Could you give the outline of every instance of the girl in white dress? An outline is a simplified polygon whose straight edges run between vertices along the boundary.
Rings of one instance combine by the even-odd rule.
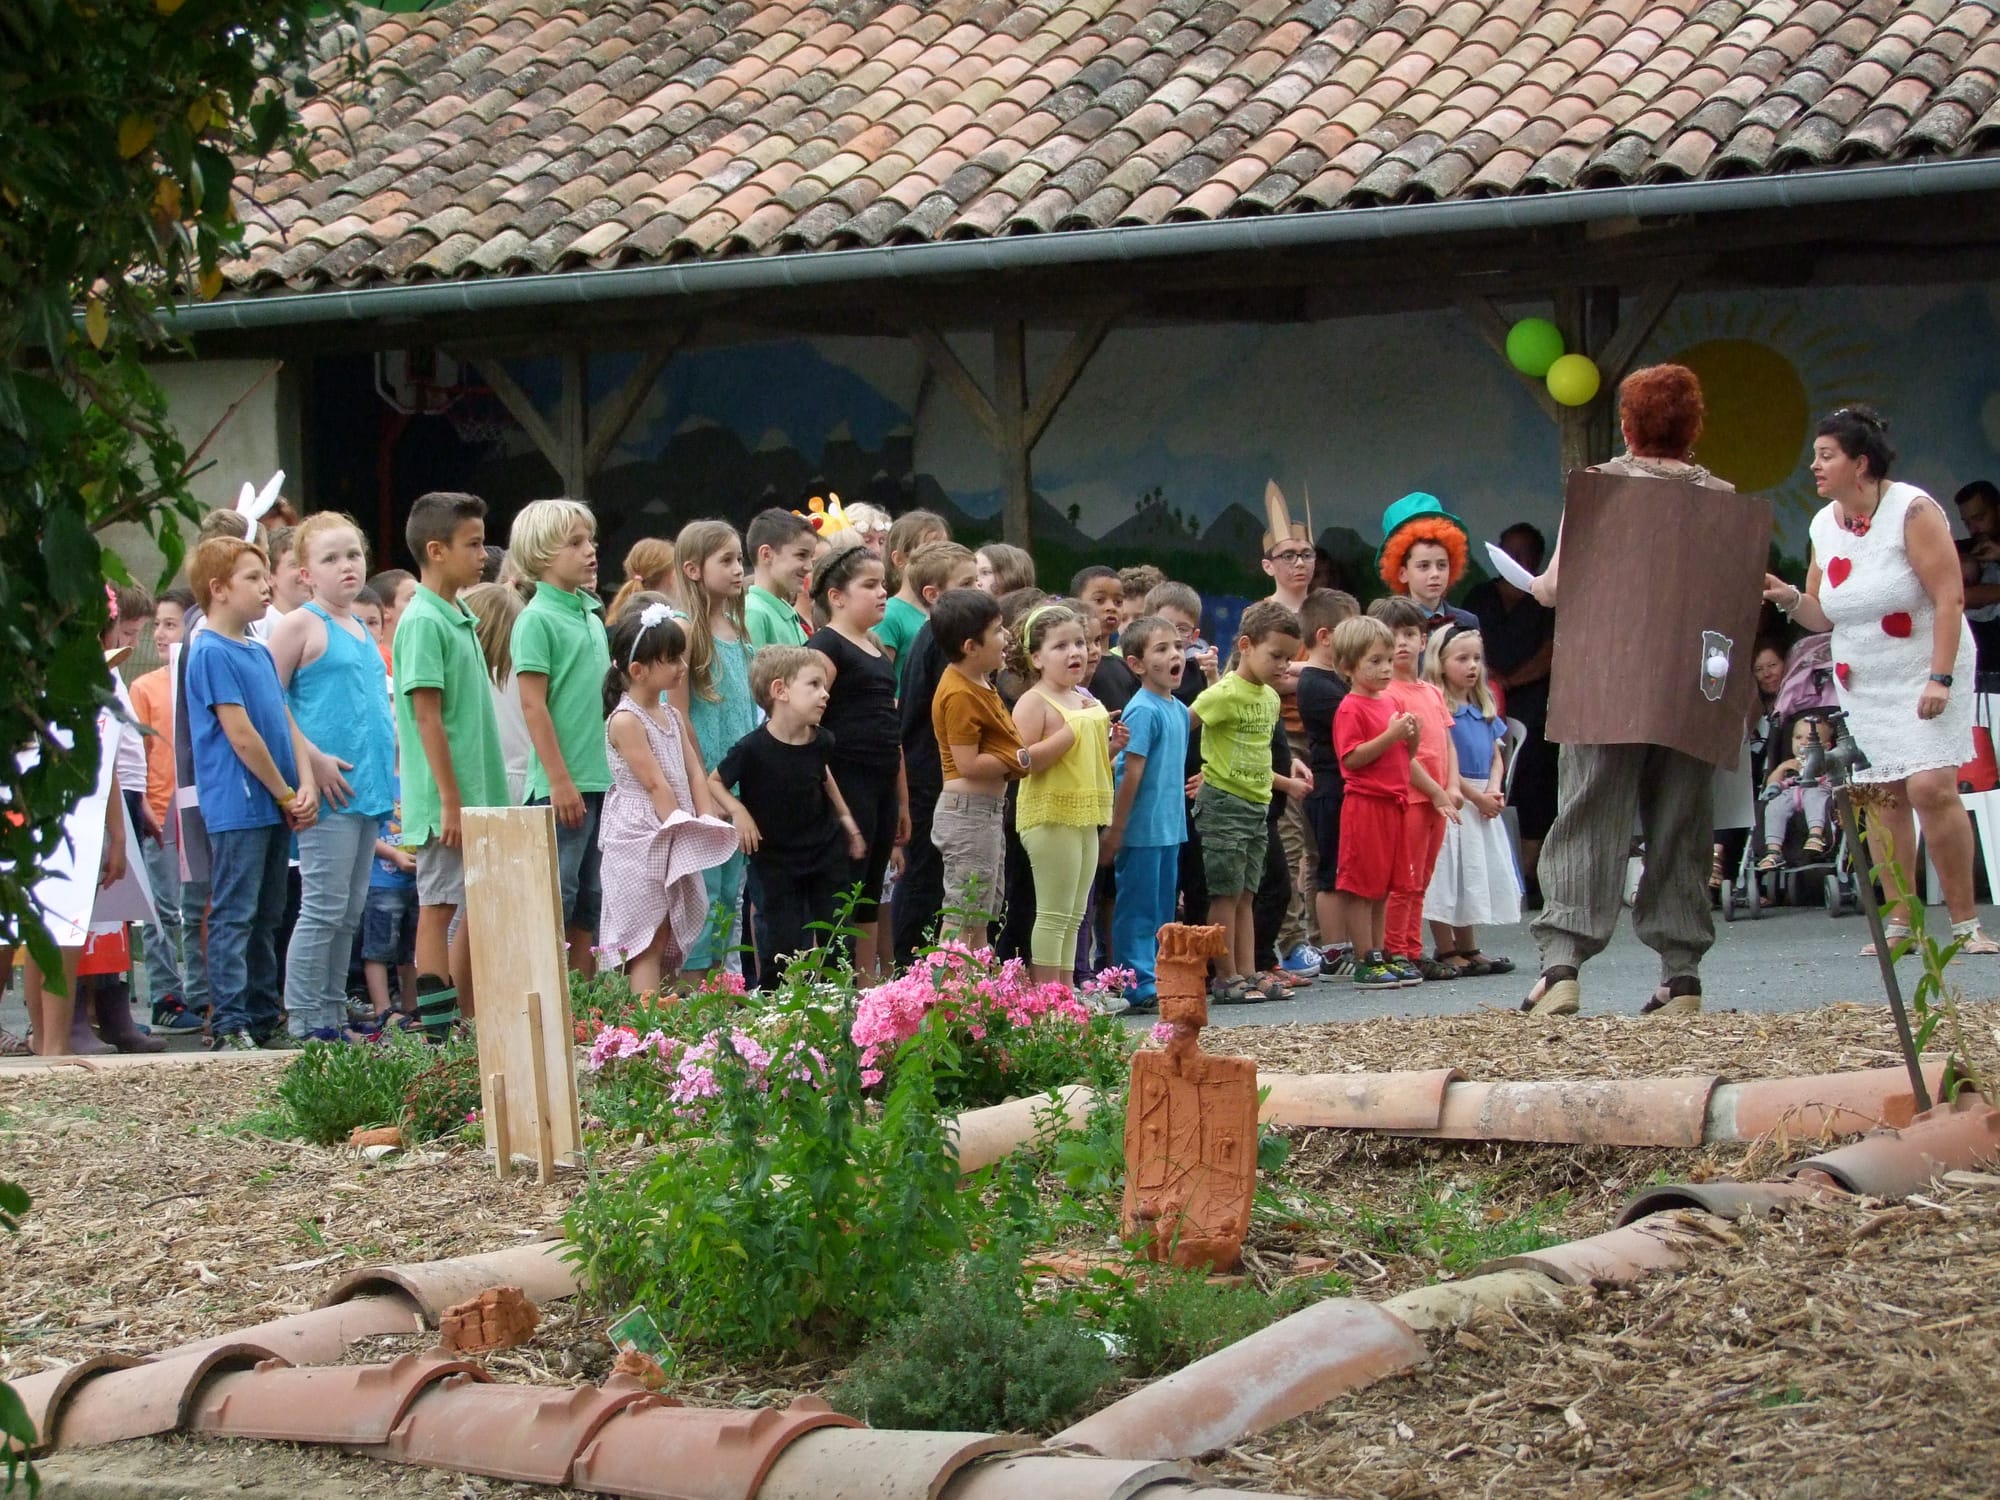
[[[1488,685],[1481,634],[1474,626],[1454,625],[1435,632],[1425,655],[1425,677],[1440,688],[1453,715],[1452,734],[1459,771],[1458,789],[1466,801],[1459,820],[1447,823],[1444,843],[1425,895],[1424,916],[1431,924],[1437,961],[1467,977],[1510,972],[1511,961],[1481,955],[1475,929],[1481,926],[1512,925],[1520,921],[1521,880],[1502,814],[1505,760],[1499,747],[1506,731]]]
[[[1957,770],[1972,754],[1973,637],[1963,626],[1963,583],[1949,524],[1939,504],[1919,488],[1887,479],[1894,455],[1883,419],[1867,406],[1837,410],[1817,426],[1811,466],[1819,493],[1829,500],[1811,522],[1812,553],[1803,589],[1767,575],[1765,596],[1809,631],[1832,630],[1832,662],[1839,700],[1856,742],[1871,763],[1852,777],[1868,808],[1871,851],[1877,864],[1892,856],[1909,882],[1917,875],[1916,824],[1921,823],[1928,854],[1940,877],[1954,937],[1968,953],[2000,954],[2000,946],[1981,932],[1973,902],[1972,831],[1957,789]],[[1909,934],[1909,918],[1892,905],[1884,923],[1891,943]]]

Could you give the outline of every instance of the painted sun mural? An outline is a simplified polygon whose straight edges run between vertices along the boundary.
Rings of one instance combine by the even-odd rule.
[[[1851,326],[1842,327],[1813,316],[1790,297],[1758,298],[1747,296],[1683,303],[1670,310],[1648,344],[1648,358],[1687,365],[1701,380],[1708,414],[1694,457],[1743,492],[1764,495],[1778,507],[1782,523],[1808,517],[1821,505],[1808,468],[1811,429],[1818,418],[1847,402],[1886,403],[1873,373],[1880,368],[1871,343]]]

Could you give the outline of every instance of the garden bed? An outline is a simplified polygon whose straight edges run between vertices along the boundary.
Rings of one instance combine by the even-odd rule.
[[[1863,1421],[1868,1375],[1849,1367],[1883,1331],[1967,1317],[1948,1337],[2000,1338],[1975,1296],[2000,1257],[2000,1193],[1963,1186],[1941,1214],[1922,1210],[1881,1222],[1859,1242],[1852,1208],[1818,1209],[1793,1224],[1744,1231],[1751,1249],[1617,1296],[1579,1297],[1438,1342],[1435,1365],[1237,1448],[1225,1467],[1234,1481],[1307,1494],[1453,1495],[1518,1481],[1599,1494],[1696,1493],[1670,1485],[1694,1457],[1709,1463],[1707,1421],[1676,1417],[1709,1401],[1777,1468],[1745,1471],[1772,1476],[1810,1447],[1755,1428],[1774,1407],[1836,1408],[1855,1391],[1846,1420]],[[0,1373],[17,1376],[98,1353],[143,1354],[313,1306],[340,1277],[366,1263],[442,1258],[558,1231],[585,1174],[566,1171],[551,1186],[496,1181],[484,1153],[458,1132],[372,1164],[349,1149],[270,1137],[275,1079],[263,1069],[145,1069],[0,1082],[0,1154],[36,1200],[19,1239],[0,1246]],[[1773,1141],[1689,1151],[1456,1143],[1299,1130],[1271,1143],[1245,1260],[1251,1290],[1351,1294],[1379,1299],[1520,1250],[1603,1231],[1632,1195],[1654,1181],[1764,1176],[1817,1143]],[[1687,1072],[1750,1076],[1877,1067],[1892,1061],[1883,1010],[1841,1006],[1794,1015],[1706,1015],[1690,1025],[1601,1020],[1532,1023],[1513,1013],[1209,1032],[1212,1050],[1250,1053],[1269,1069],[1332,1071],[1456,1066],[1478,1078],[1628,1077]],[[699,1403],[763,1404],[836,1387],[852,1356],[834,1346],[752,1359],[687,1359],[673,1367],[674,1394]],[[1103,1119],[1045,1167],[1038,1190],[1068,1214],[1036,1248],[1113,1249],[1117,1203],[1101,1178],[1116,1167],[1116,1142]],[[577,1301],[553,1304],[531,1342],[488,1360],[496,1378],[554,1385],[603,1379],[614,1353],[610,1313]],[[177,1441],[155,1445],[167,1470],[214,1465],[237,1477],[236,1451],[264,1484],[344,1476],[347,1461],[298,1455],[295,1475],[263,1451]],[[1830,1340],[1762,1344],[1734,1307],[1761,1325],[1775,1308],[1815,1307]],[[1741,1396],[1746,1360],[1777,1348],[1785,1370],[1772,1407]],[[1918,1359],[1915,1342],[1898,1379],[1957,1398],[1954,1374]],[[415,1335],[355,1345],[349,1359],[376,1361],[427,1342]],[[1972,1036],[1990,1038],[2000,1004],[1966,1007]],[[1644,1357],[1710,1339],[1716,1359]],[[650,1152],[613,1137],[603,1159],[624,1164]],[[1130,1375],[1097,1391],[1093,1407],[1135,1388]],[[394,1493],[457,1493],[408,1476]],[[1908,1311],[1902,1324],[1873,1321],[1874,1302]],[[1942,1450],[1933,1479],[1959,1475]],[[1059,1185],[1065,1173],[1093,1180],[1085,1191]],[[1844,1246],[1868,1246],[1843,1269]],[[1779,1492],[1753,1478],[1745,1493]]]

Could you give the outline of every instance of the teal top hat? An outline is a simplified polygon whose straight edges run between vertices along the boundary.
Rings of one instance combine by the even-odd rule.
[[[1412,492],[1386,507],[1382,519],[1383,541],[1378,550],[1376,560],[1378,571],[1383,567],[1385,555],[1398,532],[1413,522],[1428,518],[1442,519],[1469,538],[1469,530],[1461,519],[1445,510],[1437,497],[1426,492]]]

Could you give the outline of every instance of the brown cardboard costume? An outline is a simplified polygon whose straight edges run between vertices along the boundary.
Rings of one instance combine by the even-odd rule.
[[[1773,516],[1768,502],[1742,496],[1692,462],[1625,456],[1569,478],[1558,555],[1548,737],[1561,744],[1556,819],[1543,843],[1538,872],[1545,905],[1532,928],[1542,955],[1543,984],[1524,1006],[1538,1014],[1573,1014],[1580,1002],[1579,966],[1607,946],[1622,906],[1627,856],[1635,822],[1646,847],[1643,872],[1631,914],[1636,935],[1660,956],[1660,985],[1643,1009],[1682,1013],[1700,1010],[1699,964],[1715,937],[1706,881],[1713,846],[1713,772],[1737,762],[1753,684],[1750,663]]]
[[[1610,472],[1606,469],[1572,472],[1565,490],[1562,569],[1551,674],[1547,737],[1561,744],[1643,744],[1667,746],[1724,770],[1737,765],[1754,687],[1751,662],[1773,520],[1770,502],[1678,478]]]

